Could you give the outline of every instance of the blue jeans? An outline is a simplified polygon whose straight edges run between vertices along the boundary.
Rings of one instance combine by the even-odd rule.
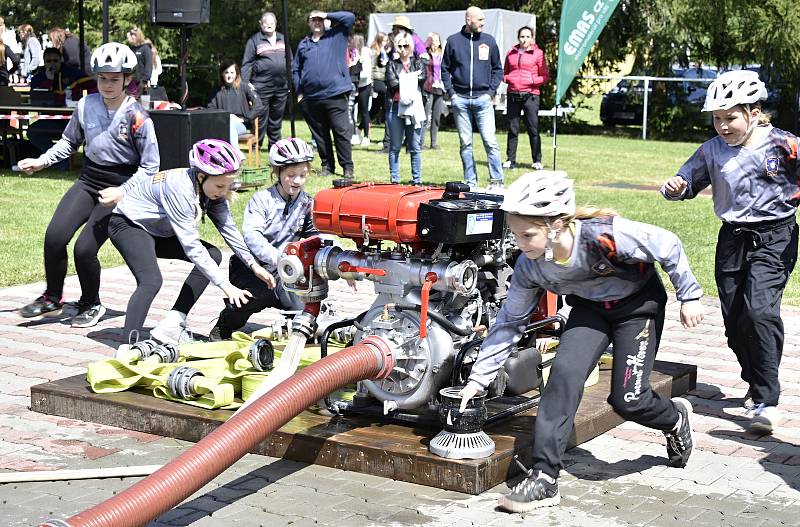
[[[477,98],[471,99],[455,95],[451,98],[451,106],[459,136],[461,156],[465,182],[472,187],[477,187],[477,174],[473,154],[472,137],[473,133],[472,124],[473,116],[488,157],[489,173],[490,182],[503,182],[502,164],[499,147],[496,136],[494,112],[491,96],[486,94]]]
[[[406,118],[397,115],[398,103],[392,101],[388,117],[388,127],[390,135],[389,168],[391,183],[400,183],[399,168],[399,154],[403,144],[406,144],[411,160],[412,183],[421,183],[421,173],[422,165],[420,140],[421,141],[422,128],[415,128],[413,122],[409,119],[410,124],[406,124]]]

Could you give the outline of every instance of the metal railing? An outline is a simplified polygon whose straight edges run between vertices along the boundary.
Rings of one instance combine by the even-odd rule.
[[[592,80],[619,80],[644,81],[642,129],[642,139],[647,141],[647,127],[648,109],[650,81],[677,82],[685,83],[690,82],[710,84],[715,79],[711,78],[696,78],[670,77],[636,76],[616,76],[594,75],[579,76],[578,78]]]

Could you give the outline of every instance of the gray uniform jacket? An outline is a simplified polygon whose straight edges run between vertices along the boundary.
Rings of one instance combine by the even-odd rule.
[[[662,185],[661,193],[668,200],[692,199],[702,190],[711,185],[715,213],[721,220],[731,223],[755,223],[781,220],[795,214],[800,193],[798,182],[800,175],[800,164],[798,160],[798,138],[790,133],[768,125],[767,131],[762,140],[752,147],[728,146],[719,135],[701,145],[679,170],[677,175],[688,181],[688,189],[680,196],[669,196]]]
[[[216,264],[200,241],[200,236],[197,226],[200,208],[199,196],[196,189],[194,173],[191,169],[180,168],[159,172],[151,178],[139,181],[126,195],[113,212],[125,216],[153,236],[164,237],[176,236],[183,247],[187,256],[215,286],[221,286],[227,279],[226,275]],[[255,262],[233,220],[227,201],[222,199],[208,201],[206,213],[220,233],[225,241],[238,257],[249,266]]]
[[[47,167],[71,156],[83,143],[85,156],[95,163],[103,166],[126,165],[138,165],[138,169],[131,178],[121,186],[127,192],[139,181],[148,180],[158,171],[160,163],[159,149],[153,124],[144,108],[132,97],[128,96],[119,108],[114,112],[109,112],[104,103],[101,94],[93,93],[81,99],[59,141],[39,158]]]
[[[478,358],[471,371],[468,384],[483,389],[489,385],[521,337],[542,294],[547,290],[562,295],[572,294],[596,302],[620,300],[636,293],[645,285],[654,272],[653,263],[657,261],[668,275],[676,291],[678,300],[684,302],[701,299],[702,291],[690,268],[681,242],[674,233],[658,227],[617,217],[574,221],[575,241],[569,260],[565,263],[547,261],[543,258],[532,260],[523,255],[517,260],[507,297],[481,347]],[[610,258],[596,252],[598,237],[603,237],[614,250]]]
[[[256,192],[249,202],[244,212],[243,227],[244,239],[250,251],[265,268],[274,274],[277,270],[277,263],[287,243],[319,234],[311,219],[313,200],[307,193],[302,192],[289,203],[279,193],[277,187],[274,185],[266,189]]]

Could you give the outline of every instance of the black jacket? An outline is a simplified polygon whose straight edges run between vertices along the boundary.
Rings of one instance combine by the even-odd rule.
[[[138,62],[134,77],[137,82],[150,81],[152,70],[152,47],[148,44],[143,44],[139,46],[131,46],[131,50],[135,53]]]
[[[247,123],[252,122],[262,111],[263,105],[258,95],[252,85],[242,82],[238,89],[231,86],[222,86],[208,104],[208,108],[225,110],[240,117]]]
[[[260,92],[264,93],[288,91],[285,48],[285,42],[282,34],[276,32],[276,45],[272,47],[266,38],[260,30],[247,40],[242,60],[241,75],[243,83],[250,83]]]
[[[400,83],[399,76],[403,70],[403,66],[399,58],[389,62],[386,67],[386,74],[385,81],[387,88],[387,97],[390,99],[398,92]],[[427,73],[427,62],[419,58],[410,58],[409,72],[420,71],[419,87],[421,88],[425,81]]]
[[[91,51],[87,44],[84,41],[83,51],[84,62],[83,67],[80,63],[80,39],[75,36],[67,36],[63,44],[62,53],[62,61],[78,69],[89,72],[91,71]]]
[[[503,69],[497,44],[493,37],[483,32],[476,34],[469,32],[464,25],[461,31],[448,37],[444,51],[442,66],[442,79],[447,92],[451,97],[454,93],[464,97],[476,98],[487,93],[493,98],[503,78]]]
[[[18,69],[20,62],[19,56],[7,45],[4,45],[5,57],[13,62],[11,70],[7,70],[7,60],[0,64],[0,86],[7,86],[8,84],[9,75]]]

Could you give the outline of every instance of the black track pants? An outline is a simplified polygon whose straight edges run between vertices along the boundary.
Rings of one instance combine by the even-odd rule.
[[[728,344],[735,354],[742,369],[741,378],[749,384],[754,402],[774,406],[778,404],[780,389],[778,370],[781,361],[784,338],[784,328],[780,313],[782,295],[797,258],[798,246],[798,228],[793,216],[786,220],[744,227],[723,223],[719,233],[716,251],[715,274]]]
[[[540,402],[534,429],[533,467],[553,477],[558,476],[573,427],[576,412],[584,391],[584,383],[610,342],[614,344],[611,391],[608,401],[621,417],[648,427],[660,430],[672,430],[678,419],[678,414],[672,402],[651,390],[649,379],[663,327],[664,313],[667,297],[659,278],[655,276],[639,292],[610,306],[572,296],[566,298],[573,308],[561,337],[558,351]]]

